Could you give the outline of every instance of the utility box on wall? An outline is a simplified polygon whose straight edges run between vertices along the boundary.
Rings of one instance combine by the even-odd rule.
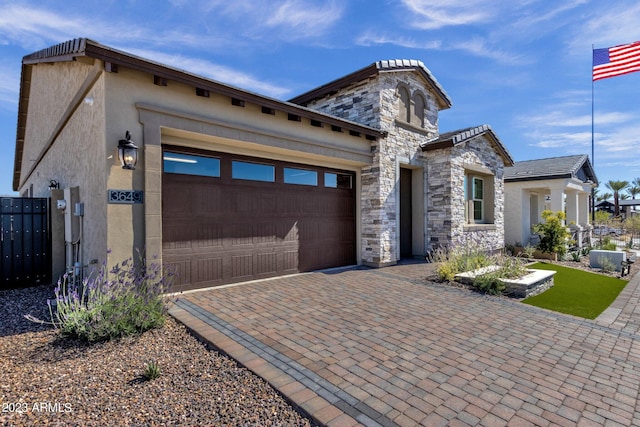
[[[80,223],[79,216],[73,214],[77,202],[79,204],[79,187],[64,188],[64,198],[66,206],[64,210],[65,226],[65,243],[78,243],[80,236]]]
[[[52,189],[50,195],[51,200],[50,207],[51,241],[51,253],[52,257],[51,264],[51,273],[52,281],[55,282],[65,273],[66,269],[65,238],[65,215],[64,210],[59,208],[60,202],[64,202],[64,190],[60,189]]]

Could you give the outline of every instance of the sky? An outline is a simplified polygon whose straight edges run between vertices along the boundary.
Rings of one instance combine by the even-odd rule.
[[[389,0],[67,0],[0,0],[0,181],[0,195],[15,195],[12,188],[21,62],[23,56],[70,39],[85,37],[121,50],[283,101],[383,59],[418,59],[424,63],[452,99],[452,108],[439,112],[440,133],[488,123],[516,161],[592,153],[592,105],[594,113],[594,163],[602,194],[608,180],[632,180],[640,176],[640,72],[592,82],[592,50],[640,41],[640,2],[634,0],[607,2],[596,0]]]

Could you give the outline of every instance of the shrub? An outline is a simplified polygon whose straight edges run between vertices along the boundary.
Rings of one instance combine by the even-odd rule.
[[[55,292],[55,307],[48,301],[52,324],[65,336],[91,342],[109,340],[139,333],[164,325],[166,307],[163,295],[169,290],[173,275],[156,262],[147,266],[141,256],[141,261],[136,265],[131,258],[115,265],[112,269],[108,270],[105,262],[99,271],[79,282],[66,275],[59,280]],[[37,319],[32,320],[42,322]]]
[[[474,285],[479,291],[490,294],[495,295],[499,295],[503,293],[507,286],[499,279],[504,277],[500,274],[500,270],[488,273],[478,276],[474,279]]]
[[[500,267],[496,272],[501,278],[510,279],[514,279],[522,277],[529,273],[526,267],[524,262],[519,258],[503,255],[499,255],[494,258],[494,263]]]
[[[598,258],[598,262],[601,267],[602,271],[607,272],[612,272],[616,270],[616,266],[615,265],[611,260],[611,259],[605,256],[602,256]]]
[[[554,212],[550,210],[544,210],[541,215],[545,222],[534,226],[534,231],[540,235],[540,242],[537,248],[543,252],[552,253],[557,253],[561,260],[567,250],[567,245],[569,244],[571,236],[562,222],[566,217],[563,211]]]
[[[156,379],[160,377],[161,371],[160,367],[157,361],[154,360],[150,360],[152,361],[148,362],[143,373],[143,377],[148,381]]]
[[[484,251],[476,247],[469,246],[467,247],[462,247],[451,250],[440,249],[434,252],[435,261],[441,263],[437,269],[439,279],[445,281],[452,281],[455,275],[462,272],[474,270],[491,264],[491,257]]]
[[[528,244],[522,249],[521,255],[522,255],[527,258],[533,258],[533,255],[535,251],[535,247],[532,246]]]
[[[610,237],[608,236],[604,236],[599,244],[597,245],[599,249],[604,250],[617,250],[617,246],[615,242],[612,242]]]
[[[503,255],[498,255],[493,258],[493,264],[498,265],[500,269],[480,275],[474,278],[473,284],[475,288],[482,292],[494,295],[501,295],[506,288],[505,283],[499,279],[516,279],[524,276],[529,273],[525,265],[520,258]]]

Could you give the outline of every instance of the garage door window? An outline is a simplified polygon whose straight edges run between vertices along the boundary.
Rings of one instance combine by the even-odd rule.
[[[324,186],[328,188],[351,189],[352,187],[352,179],[351,175],[346,174],[330,173],[324,173]]]
[[[275,182],[275,167],[272,165],[238,161],[232,161],[232,178],[237,179],[270,182]]]
[[[318,184],[317,172],[310,170],[294,168],[290,168],[284,167],[284,183],[291,184],[306,185],[313,186],[317,186]]]
[[[165,173],[170,173],[191,175],[215,177],[220,177],[220,159],[209,157],[201,156],[170,152],[164,152],[163,159],[163,167]]]

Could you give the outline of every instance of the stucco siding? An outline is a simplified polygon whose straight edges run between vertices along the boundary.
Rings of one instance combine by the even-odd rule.
[[[25,149],[23,157],[21,193],[33,186],[34,197],[50,197],[48,187],[51,180],[57,180],[61,189],[79,187],[79,201],[84,203],[85,214],[83,218],[82,253],[82,262],[86,264],[93,260],[103,261],[106,254],[106,210],[104,152],[104,79],[98,76],[85,95],[79,93],[90,73],[96,70],[92,66],[78,62],[35,66],[32,76],[29,113]],[[46,154],[30,173],[32,166],[50,139],[53,143]],[[50,215],[62,215],[54,206]],[[62,124],[65,113],[71,114]],[[56,136],[55,132],[57,126],[62,126]],[[75,98],[80,100],[74,105]]]
[[[312,126],[308,119],[290,120],[286,113],[265,114],[260,106],[247,103],[243,107],[232,105],[230,98],[212,93],[209,98],[197,96],[193,87],[170,81],[166,87],[154,85],[152,75],[121,68],[117,73],[107,74],[106,151],[113,155],[106,160],[107,176],[107,189],[145,190],[145,205],[108,205],[109,222],[108,241],[114,260],[143,248],[148,256],[162,256],[161,179],[161,144],[166,143],[211,150],[282,159],[306,163],[358,170],[363,164],[371,163],[370,142],[363,137],[352,136],[348,131],[333,131],[330,125]],[[135,171],[123,170],[119,165],[116,153],[117,141],[123,138],[126,130],[130,131],[134,142],[140,147],[138,165]]]

